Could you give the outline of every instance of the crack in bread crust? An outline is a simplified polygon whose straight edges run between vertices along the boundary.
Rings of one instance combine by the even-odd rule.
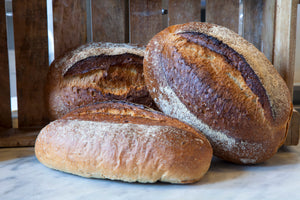
[[[137,65],[141,67],[142,68],[143,61],[143,57],[141,56],[136,55],[128,53],[123,53],[125,54],[117,55],[107,55],[103,54],[95,56],[91,56],[76,62],[76,63],[71,66],[64,74],[63,76],[65,77],[85,74],[92,71],[101,69],[106,70],[111,66],[128,64]]]
[[[73,119],[88,121],[101,121],[127,124],[128,123],[136,124],[161,125],[171,126],[177,128],[183,129],[189,131],[195,130],[181,122],[176,119],[171,118],[167,116],[163,113],[152,109],[143,105],[139,104],[132,103],[124,101],[106,101],[104,102],[98,103],[91,105],[81,107],[68,113],[61,118],[62,119],[75,120]],[[197,135],[199,133],[193,132]]]
[[[198,32],[183,32],[177,34],[188,40],[188,42],[192,42],[197,44],[219,54],[223,56],[227,63],[237,70],[241,72],[241,74],[245,81],[248,86],[252,91],[255,94],[259,97],[259,101],[266,113],[274,119],[275,117],[272,112],[269,99],[265,89],[260,81],[258,77],[242,55],[238,53],[226,44],[214,37]]]

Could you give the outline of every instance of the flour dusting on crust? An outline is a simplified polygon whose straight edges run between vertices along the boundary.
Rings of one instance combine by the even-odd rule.
[[[71,140],[81,136],[80,141],[85,142],[94,142],[93,137],[102,138],[107,136],[107,134],[113,135],[117,135],[121,134],[126,137],[132,135],[138,135],[138,137],[142,139],[149,140],[159,137],[166,133],[171,133],[175,135],[181,135],[184,140],[186,131],[176,128],[170,126],[166,126],[150,125],[152,126],[141,124],[130,124],[105,122],[76,120],[57,120],[50,123],[47,128],[63,137],[70,137]],[[202,139],[198,137],[194,137],[196,142],[204,143]],[[68,134],[73,133],[71,138]],[[169,146],[172,144],[167,144],[165,145]],[[170,142],[166,140],[165,142]]]
[[[258,143],[252,143],[245,141],[239,141],[234,138],[230,137],[226,135],[226,131],[222,132],[211,129],[208,125],[204,123],[189,111],[186,107],[180,100],[169,86],[161,87],[160,86],[159,91],[161,92],[158,98],[154,99],[160,106],[163,112],[168,114],[173,117],[180,119],[193,126],[203,132],[210,141],[212,141],[212,144],[216,144],[224,150],[229,152],[238,150],[236,147],[238,146],[244,152],[237,152],[235,153],[243,155],[245,150],[250,149],[254,149],[255,151],[250,153],[258,154],[251,159],[246,159],[242,158],[239,160],[243,163],[254,163],[258,157],[259,154],[264,151],[263,145]]]

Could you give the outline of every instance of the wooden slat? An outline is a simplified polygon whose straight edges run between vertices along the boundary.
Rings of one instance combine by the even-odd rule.
[[[117,43],[121,43],[128,42],[129,38],[128,13],[129,13],[128,6],[128,0],[108,0],[110,1],[104,0],[93,0],[91,5],[92,9],[92,13],[93,41],[113,42]]]
[[[13,10],[14,30],[15,46],[16,66],[17,84],[18,106],[18,113],[19,127],[28,127],[34,125],[43,125],[47,121],[43,102],[43,89],[48,67],[48,51],[47,28],[47,24],[46,1],[34,0],[28,1],[13,1]]]
[[[146,45],[151,38],[156,34],[162,30],[163,30],[162,15],[161,11],[162,7],[162,1],[160,0],[130,0],[130,42],[135,44],[139,44]]]
[[[217,0],[207,0],[206,3],[206,20],[207,22],[216,24],[224,26],[238,33],[239,17],[239,0],[221,0],[223,1]]]
[[[295,64],[296,32],[296,26],[297,4],[300,2],[297,0],[276,0],[276,17],[275,21],[276,25],[275,27],[274,50],[274,65],[277,70],[286,82],[291,94],[291,99],[293,96],[293,90],[294,74]]]
[[[15,129],[11,128],[11,129],[2,130],[2,132],[0,129],[0,147],[21,147],[34,146],[36,138],[40,130],[40,129],[33,128],[21,129]]]
[[[291,121],[291,141],[290,145],[298,145],[300,136],[300,113],[295,110],[294,109],[293,115]]]
[[[59,57],[66,51],[70,49],[78,46],[87,42],[87,28],[86,23],[87,19],[86,10],[86,0],[53,0],[53,17],[54,39],[54,46],[55,58]]]
[[[261,50],[269,60],[273,63],[273,55],[274,39],[275,19],[275,13],[276,1],[272,0],[264,0],[263,3],[264,3],[263,7],[262,26],[262,37]]]
[[[257,48],[261,51],[261,45],[262,25],[263,9],[264,3],[263,5],[263,0],[255,0],[247,1],[248,0],[244,1],[244,10],[243,14],[244,18],[243,24],[244,22],[244,33],[243,37],[250,42]],[[273,28],[268,31],[273,32]]]
[[[180,24],[195,21],[200,21],[201,17],[201,0],[169,0],[168,12],[169,18],[169,25]]]
[[[293,84],[297,85],[298,95],[297,93],[296,95],[294,91],[295,97],[294,95],[294,102],[295,100],[299,103],[297,103],[300,107],[300,55],[299,57],[300,49],[300,24],[299,26],[300,20],[300,0],[299,0],[299,4],[297,6],[297,11],[298,9],[297,16],[297,26],[296,35],[297,33],[296,39],[297,37],[296,46],[296,52],[298,56],[296,56],[295,61],[295,75],[294,73],[295,80],[294,78],[295,83]],[[295,91],[295,86],[294,89]]]
[[[273,44],[275,24],[275,11],[276,1],[272,0],[252,0],[250,1],[244,1],[244,38],[253,44],[266,55],[267,58],[273,63]]]
[[[276,3],[275,28],[274,43],[274,48],[273,57],[274,65],[277,70],[286,82],[291,94],[291,99],[293,96],[293,91],[294,73],[295,65],[296,31],[297,5],[299,2],[299,0],[277,0]],[[294,145],[298,144],[299,138],[299,114],[294,110],[287,139],[285,145]]]
[[[300,136],[299,137],[300,131],[300,116],[299,112],[297,112],[294,108],[290,124],[288,134],[285,143],[285,145],[298,145]]]
[[[6,25],[5,5],[5,1],[1,0],[0,3],[0,51],[1,49],[0,58],[0,92],[0,113],[1,111],[0,118],[0,127],[10,128],[12,125],[11,116],[10,95],[9,74],[8,57],[7,46]]]

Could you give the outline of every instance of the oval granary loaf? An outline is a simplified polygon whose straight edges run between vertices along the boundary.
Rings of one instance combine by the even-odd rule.
[[[139,106],[123,102],[104,102],[98,104],[86,106],[75,110],[67,114],[62,118],[52,122],[41,130],[36,141],[35,148],[36,156],[40,162],[49,167],[55,169],[85,177],[102,178],[132,182],[154,182],[158,181],[174,183],[192,183],[197,181],[206,173],[209,168],[212,157],[212,149],[209,142],[199,131],[188,125],[176,119],[167,116],[159,112]]]
[[[144,59],[144,71],[145,81],[152,97],[160,109],[166,114],[179,119],[197,128],[206,135],[212,146],[216,156],[237,163],[253,164],[261,162],[269,158],[276,153],[278,149],[284,142],[287,134],[288,126],[292,112],[292,105],[288,89],[284,81],[273,66],[261,52],[239,35],[224,27],[207,23],[193,22],[185,24],[168,27],[153,37],[147,46]]]
[[[101,43],[91,43],[79,47],[74,50],[68,52],[63,56],[55,60],[51,65],[48,74],[45,95],[45,103],[51,120],[59,118],[70,111],[78,107],[98,102],[110,100],[122,100],[145,105],[157,109],[157,108],[145,86],[143,74],[143,62],[144,48],[125,44]]]

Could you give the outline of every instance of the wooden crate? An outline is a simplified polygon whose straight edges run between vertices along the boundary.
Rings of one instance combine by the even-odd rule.
[[[126,43],[145,44],[158,32],[170,25],[194,21],[201,21],[201,17],[205,16],[207,22],[223,25],[239,33],[261,50],[274,65],[287,83],[292,96],[293,92],[293,82],[295,54],[296,11],[299,0],[225,0],[221,1],[215,0],[101,0],[53,0],[51,5],[53,13],[54,47],[55,57],[62,55],[66,50],[91,41],[104,41]],[[47,8],[47,0],[13,0],[14,41],[15,45],[18,106],[18,128],[12,128],[10,100],[9,71],[8,65],[7,44],[4,0],[0,0],[0,47],[1,51],[0,58],[0,112],[0,147],[25,146],[32,146],[39,131],[48,122],[43,102],[43,90],[49,61],[48,54]],[[299,114],[294,110],[286,145],[297,145],[299,138]],[[201,8],[201,1],[206,3],[205,14]]]

